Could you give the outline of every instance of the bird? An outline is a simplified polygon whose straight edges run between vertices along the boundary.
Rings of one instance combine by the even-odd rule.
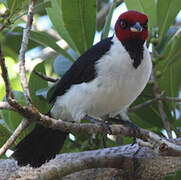
[[[150,77],[152,69],[152,64],[149,51],[146,46],[146,41],[148,37],[148,17],[142,13],[134,10],[130,10],[121,14],[116,21],[114,29],[115,32],[113,36],[105,38],[90,48],[79,57],[57,83],[50,97],[50,102],[53,106],[49,113],[50,116],[56,119],[78,123],[87,116],[99,119],[104,116],[114,117],[132,104],[134,100],[138,97],[145,87]],[[12,156],[18,161],[18,165],[23,166],[28,164],[33,167],[38,167],[53,158],[59,152],[63,145],[68,133],[45,127],[39,124],[37,124],[33,130],[21,141],[16,146]]]

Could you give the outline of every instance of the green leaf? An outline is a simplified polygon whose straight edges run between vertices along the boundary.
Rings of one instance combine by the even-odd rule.
[[[31,31],[30,35],[30,39],[44,46],[45,47],[49,46],[50,47],[56,51],[61,54],[72,62],[74,62],[74,59],[66,52],[67,51],[61,48],[57,45],[56,44],[56,40],[52,37],[47,34],[48,33],[39,32]]]
[[[181,45],[181,36],[179,37],[175,36],[169,43],[166,50],[164,51],[163,56],[166,58],[162,60],[156,68],[163,73],[159,81],[160,88],[163,90],[166,90],[167,95],[173,97],[177,97],[180,89],[181,84],[181,80],[180,75],[181,75],[180,71],[181,63],[181,53],[180,49]],[[173,101],[172,104],[172,110],[175,106],[175,104]]]
[[[91,47],[93,43],[96,27],[96,0],[69,0],[70,1],[65,0],[61,0],[62,13],[63,17],[64,25],[70,36],[76,45],[76,46],[81,54]]]
[[[19,33],[18,30],[19,29],[18,27],[16,32],[16,27],[13,31],[12,33],[12,31],[8,31],[8,32],[2,34],[3,37],[5,37],[4,41],[2,42],[3,48],[4,56],[10,56],[14,58],[14,60],[18,61],[18,55],[20,46],[22,39],[22,30]],[[28,49],[31,49],[39,45],[39,44],[36,43],[31,40],[30,40],[28,45]],[[19,28],[21,29],[23,28]]]
[[[5,129],[4,125],[0,124],[0,147],[2,147],[6,141],[10,136],[11,135],[10,131],[6,128]]]
[[[156,26],[157,22],[156,21],[156,5],[155,0],[125,0],[126,5],[129,10],[137,10],[137,11],[145,13],[148,17],[149,21],[148,20],[149,25],[149,29],[152,30],[152,28]]]
[[[139,126],[143,128],[153,128],[154,126],[159,129],[164,129],[161,117],[158,109],[157,102],[155,102],[150,105],[140,109],[134,112],[130,112],[129,114],[132,121],[134,122]],[[152,85],[148,84],[142,93],[136,100],[133,104],[132,106],[133,106],[144,103],[146,101],[153,98],[147,98],[143,96],[148,96],[154,97]],[[167,103],[164,103],[164,111],[166,112],[169,119],[172,123],[172,118],[171,113],[169,109],[169,107]]]
[[[11,84],[12,88],[16,90],[21,90],[21,87],[19,77],[19,73],[15,71],[16,61],[10,57],[5,56],[7,57],[5,57],[5,62],[8,72],[9,77]],[[0,100],[4,97],[5,93],[5,89],[4,82],[1,76],[0,77]],[[1,68],[0,71],[1,73]]]
[[[176,16],[180,10],[181,5],[181,1],[179,0],[167,0],[165,3],[165,0],[158,0],[157,7],[157,19],[159,30],[159,37],[160,41],[161,41],[164,35],[168,30],[170,26],[171,26],[174,21]]]
[[[13,13],[16,8],[18,8],[19,2],[18,0],[7,0],[7,4],[11,14],[12,13]]]
[[[77,48],[75,44],[69,35],[64,25],[64,23],[62,15],[61,5],[60,1],[62,0],[51,0],[51,8],[46,8],[47,13],[54,27],[61,37],[75,50],[76,50],[79,55],[80,55],[80,53]],[[71,14],[72,16],[72,11]]]
[[[168,31],[164,36],[162,40],[158,45],[156,48],[156,50],[157,50],[159,54],[163,54],[163,51],[172,43],[173,39],[174,36],[177,31],[179,30],[180,26],[172,26],[174,27],[170,27]],[[168,49],[169,52],[170,48],[170,46]]]
[[[36,95],[37,90],[44,88],[47,88],[48,86],[48,82],[44,80],[38,76],[36,74],[32,72],[30,76],[29,83],[28,83],[30,91],[30,93],[33,103],[39,111],[43,113],[47,113],[49,109],[49,107],[48,103],[43,97],[39,96]],[[43,63],[39,63],[34,69],[35,70],[42,73],[42,74],[46,74],[44,65]]]
[[[175,174],[166,176],[165,178],[164,176],[164,180],[180,180],[181,178],[181,171],[179,169]]]
[[[22,116],[21,116],[17,113],[13,111],[7,110],[1,110],[0,113],[1,116],[4,121],[5,125],[3,131],[4,132],[1,132],[1,126],[0,129],[0,145],[1,143],[1,139],[2,135],[1,133],[5,133],[3,134],[4,138],[2,143],[4,143],[5,139],[7,140],[7,137],[9,137],[17,127],[22,120],[23,120]],[[15,98],[21,105],[25,105],[24,96],[23,92],[19,91],[13,91],[13,94]],[[34,123],[33,123],[25,129],[17,139],[15,143],[16,144],[22,140],[33,128],[34,127]]]
[[[4,121],[6,125],[7,129],[8,129],[12,132],[17,128],[18,124],[22,121],[22,117],[17,113],[13,111],[7,110],[1,110],[1,114]],[[15,98],[20,104],[25,105],[24,96],[22,92],[18,91],[13,91],[13,94]]]
[[[61,54],[65,57],[72,62],[74,62],[74,59],[66,52],[67,51],[63,49],[56,44],[57,39],[56,39],[53,37],[44,32],[31,31],[30,34],[30,39],[35,42],[45,47],[49,46],[50,47],[56,51]],[[19,27],[18,27],[14,30],[17,32],[23,33],[23,28]]]

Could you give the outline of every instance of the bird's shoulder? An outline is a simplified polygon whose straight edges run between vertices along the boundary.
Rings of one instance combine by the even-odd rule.
[[[112,38],[113,40],[113,37],[109,37],[105,39],[94,45],[90,48],[84,53],[74,62],[70,68],[62,77],[58,82],[54,88],[54,89],[50,97],[50,102],[53,102],[57,96],[61,96],[62,95],[74,84],[78,84],[84,82],[88,82],[94,79],[95,75],[96,75],[95,64],[105,53],[109,51],[111,46],[113,43]]]

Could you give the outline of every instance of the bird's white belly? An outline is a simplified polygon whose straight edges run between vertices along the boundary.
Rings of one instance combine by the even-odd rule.
[[[78,85],[73,85],[68,92],[61,96],[57,97],[55,104],[51,111],[54,117],[58,119],[59,118],[70,121],[75,121],[79,122],[85,115],[89,115],[95,117],[100,117],[106,115],[114,115],[132,103],[145,87],[151,73],[151,69],[147,67],[149,64],[142,62],[142,64],[136,69],[131,65],[127,67],[128,69],[124,75],[120,72],[118,77],[109,76],[105,79],[97,78],[92,81],[88,83],[82,83]]]
[[[132,65],[129,74],[125,74],[124,76],[120,76],[119,81],[118,79],[114,81],[113,79],[108,83],[104,86],[105,85],[100,86],[97,90],[97,93],[94,94],[91,99],[92,103],[92,107],[88,109],[88,114],[91,116],[100,117],[108,114],[113,115],[114,115],[119,112],[123,109],[131,104],[142,91],[146,85],[147,82],[149,78],[149,72],[146,73],[135,69]]]
[[[101,58],[98,62],[96,66],[97,73],[97,77],[93,80],[91,82],[72,85],[70,89],[63,95],[56,98],[56,101],[51,111],[51,115],[55,118],[70,121],[75,121],[79,122],[85,115],[89,115],[95,117],[100,117],[106,115],[114,115],[119,112],[123,109],[131,104],[142,91],[146,85],[149,79],[151,72],[152,67],[149,53],[147,49],[145,49],[143,59],[140,65],[136,68],[132,65],[133,61],[125,50],[120,43],[112,47],[112,54],[108,54]],[[120,53],[122,58],[120,60]]]

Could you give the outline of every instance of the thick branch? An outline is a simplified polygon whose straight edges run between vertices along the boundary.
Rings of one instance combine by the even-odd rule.
[[[18,168],[17,169],[16,173],[11,172],[11,180],[15,178],[19,180],[30,179],[42,179],[46,180],[55,179],[63,179],[63,180],[68,178],[67,174],[72,174],[72,179],[75,179],[72,173],[76,172],[82,174],[82,170],[86,170],[94,168],[113,168],[120,169],[120,176],[124,175],[124,177],[127,175],[126,179],[129,179],[128,175],[133,178],[141,180],[144,179],[156,179],[163,176],[167,174],[174,173],[181,168],[181,161],[180,157],[170,157],[160,156],[154,153],[151,149],[147,148],[140,147],[137,145],[131,146],[133,145],[126,145],[122,146],[109,148],[91,151],[87,151],[78,153],[68,153],[59,155],[54,159],[40,167],[41,168],[34,169],[27,166],[26,167]],[[86,179],[92,179],[87,176]]]
[[[20,63],[19,69],[20,67],[20,72],[21,84],[23,89],[24,95],[26,100],[29,105],[32,105],[32,100],[31,102],[30,94],[26,77],[25,60],[25,53],[27,49],[29,40],[30,32],[31,26],[32,28],[33,16],[33,11],[35,3],[35,0],[30,0],[29,5],[27,20],[26,26],[23,32],[23,37],[21,45],[20,53],[19,57]]]

